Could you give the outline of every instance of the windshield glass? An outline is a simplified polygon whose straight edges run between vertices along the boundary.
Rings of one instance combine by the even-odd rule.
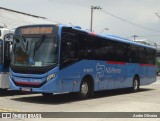
[[[16,36],[14,37],[13,48],[12,54],[11,63],[13,66],[22,66],[33,67],[37,67],[48,66],[57,64],[58,58],[58,43],[57,38],[53,37],[47,37],[46,35],[42,35],[40,36],[32,37]]]

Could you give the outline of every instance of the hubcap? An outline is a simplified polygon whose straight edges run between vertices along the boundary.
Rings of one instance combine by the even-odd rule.
[[[137,90],[138,88],[138,80],[135,80],[134,83],[134,89]]]
[[[81,89],[81,94],[85,96],[88,92],[88,86],[87,82],[83,82]]]

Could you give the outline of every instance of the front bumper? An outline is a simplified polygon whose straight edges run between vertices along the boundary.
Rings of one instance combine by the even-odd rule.
[[[9,83],[10,89],[14,90],[27,91],[33,92],[44,93],[58,93],[58,92],[56,88],[56,81],[48,82],[42,86],[37,88],[31,87],[17,86],[13,81],[10,76],[9,79]]]

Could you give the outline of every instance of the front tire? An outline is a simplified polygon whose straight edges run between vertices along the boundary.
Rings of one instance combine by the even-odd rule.
[[[86,78],[84,78],[81,83],[80,88],[80,90],[78,94],[79,99],[85,99],[89,97],[91,93],[91,86],[88,79]]]
[[[133,81],[132,92],[137,92],[139,89],[140,84],[139,79],[138,77],[134,77]]]

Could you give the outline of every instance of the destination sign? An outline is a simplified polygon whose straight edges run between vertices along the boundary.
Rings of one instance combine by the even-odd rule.
[[[21,28],[20,30],[21,34],[25,35],[32,34],[52,34],[53,30],[53,28],[51,27],[29,27],[25,28]]]

